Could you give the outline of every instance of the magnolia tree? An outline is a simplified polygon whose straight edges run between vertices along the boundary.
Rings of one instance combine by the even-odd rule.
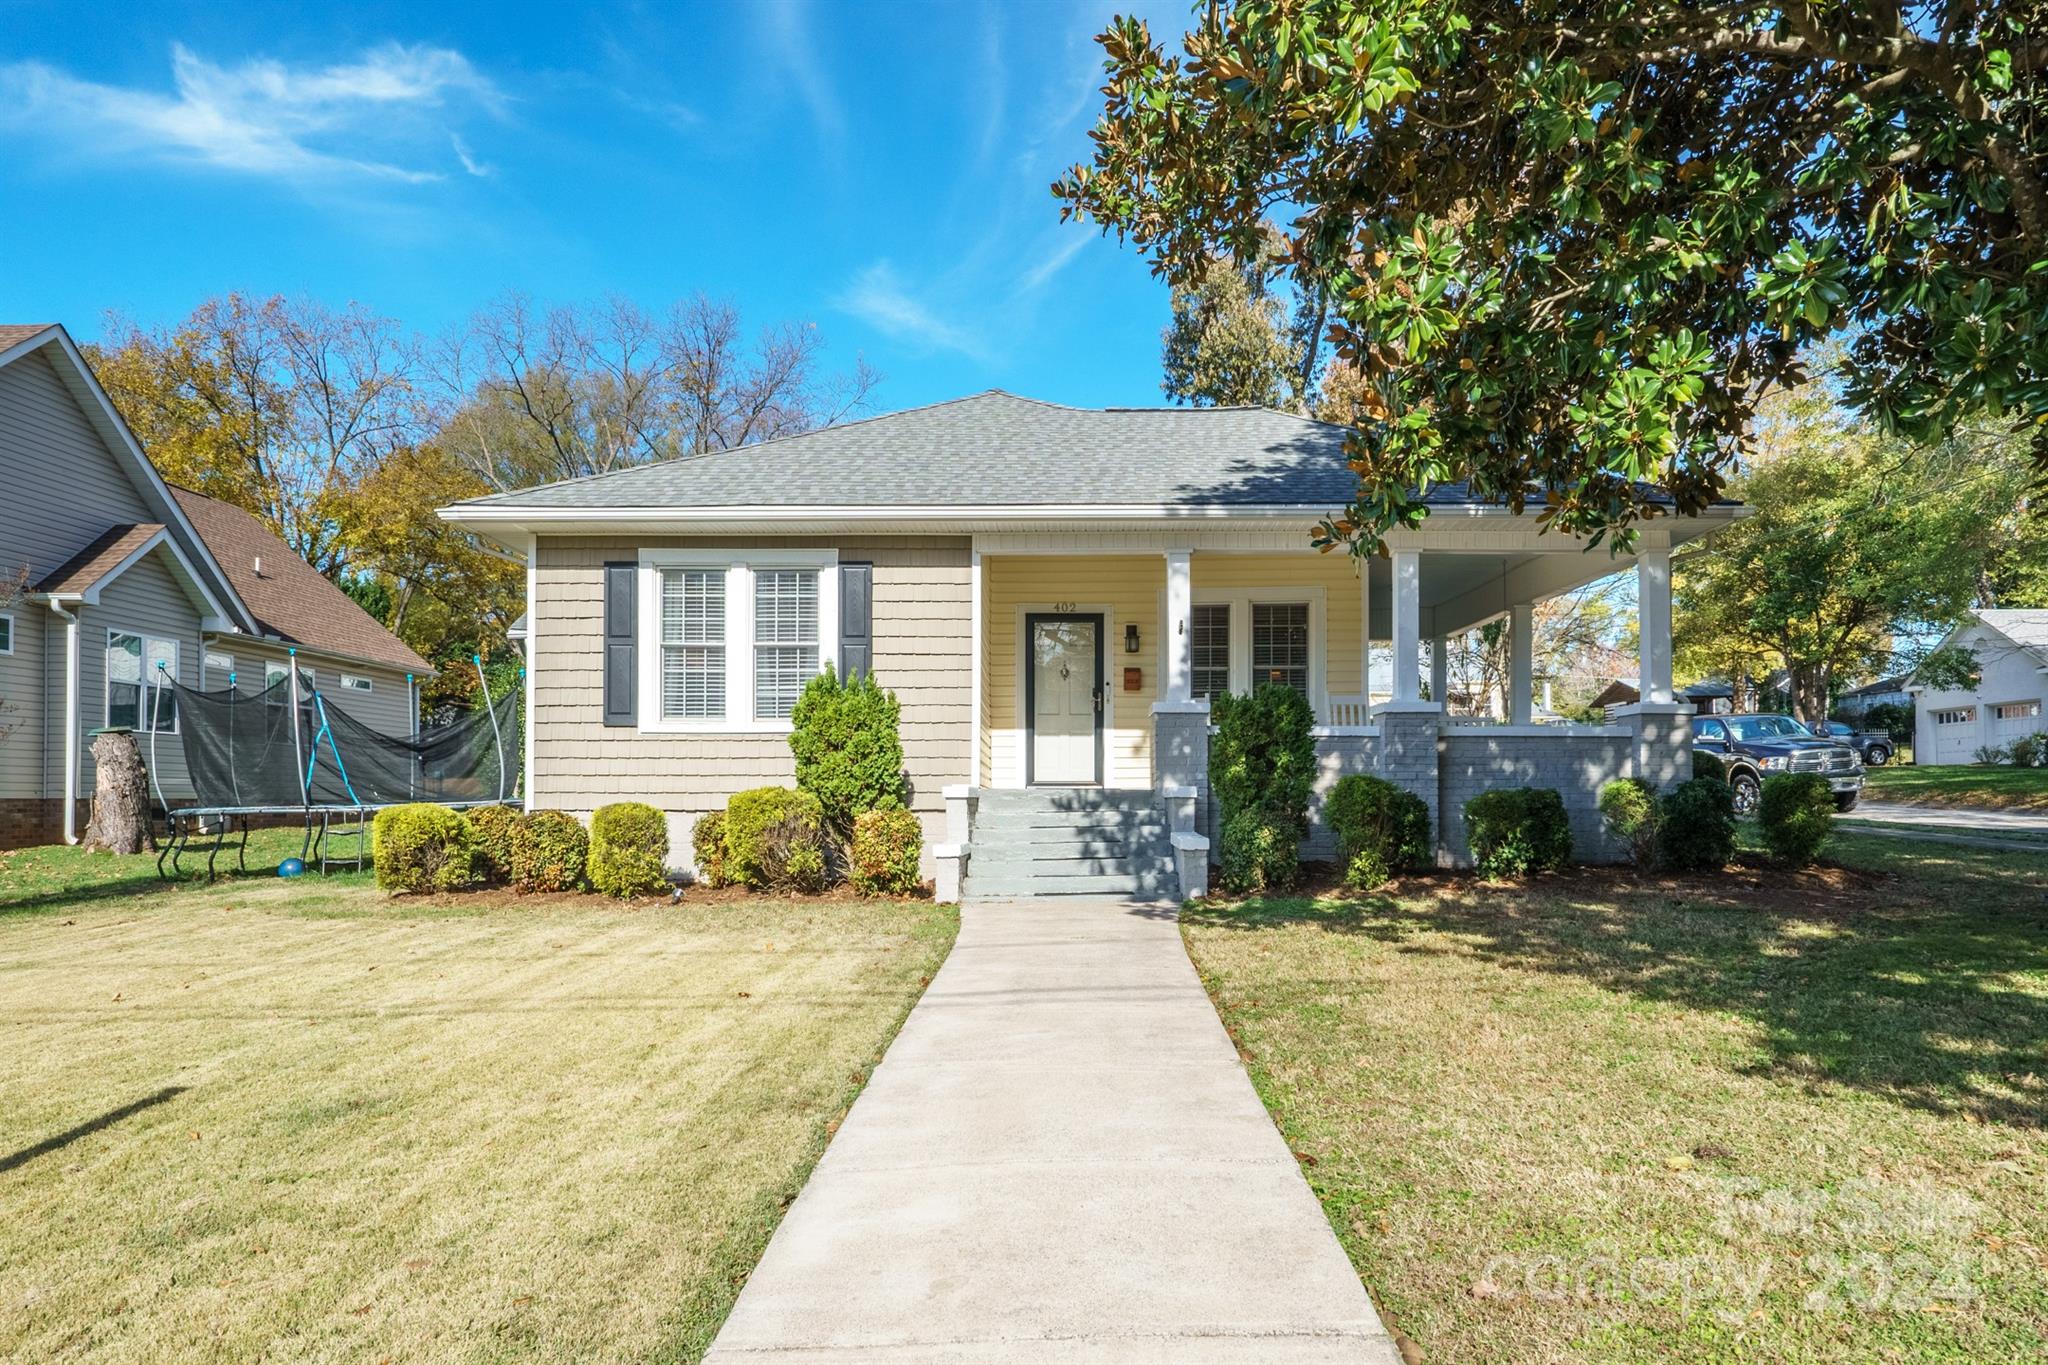
[[[1119,18],[1101,37],[1109,80],[1093,158],[1054,184],[1065,208],[1133,241],[1176,283],[1196,278],[1216,254],[1254,260],[1269,217],[1289,223],[1282,267],[1301,296],[1324,300],[1335,363],[1351,369],[1357,499],[1320,528],[1324,544],[1374,545],[1388,530],[1421,522],[1429,485],[1458,478],[1594,542],[1630,529],[1667,499],[1693,513],[1721,494],[1760,398],[1803,377],[1801,356],[1816,340],[1848,337],[1847,400],[1889,431],[1927,439],[1981,414],[2027,425],[2037,466],[2048,472],[2048,152],[2048,5],[2042,0],[1817,0],[1778,4],[1666,0],[1241,0],[1203,6],[1181,54],[1156,43],[1143,21]]]

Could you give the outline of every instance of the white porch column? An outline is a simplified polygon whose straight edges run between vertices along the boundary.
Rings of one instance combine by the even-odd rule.
[[[1395,551],[1392,555],[1392,626],[1391,635],[1393,682],[1393,699],[1396,703],[1420,701],[1419,628],[1419,551]]]
[[[1533,666],[1533,618],[1532,603],[1519,603],[1512,606],[1510,615],[1511,659],[1508,706],[1508,722],[1514,725],[1529,725],[1532,721]]]
[[[1449,666],[1447,640],[1440,635],[1431,638],[1431,701],[1448,709]]]
[[[981,755],[982,737],[985,718],[983,714],[983,671],[984,643],[982,550],[976,545],[970,551],[970,722],[968,768],[968,787],[974,788],[982,785]]]
[[[1645,543],[1638,556],[1639,650],[1639,694],[1643,703],[1663,704],[1672,702],[1672,598],[1669,547]]]
[[[1364,707],[1369,710],[1372,704],[1371,685],[1372,640],[1371,629],[1370,561],[1363,558],[1354,558],[1360,582],[1360,680],[1359,693]]]
[[[1166,550],[1166,673],[1164,699],[1175,704],[1191,701],[1191,616],[1192,612],[1191,551],[1184,549]]]

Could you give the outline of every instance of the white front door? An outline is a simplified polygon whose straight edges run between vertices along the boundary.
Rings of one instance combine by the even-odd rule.
[[[1093,784],[1100,781],[1098,736],[1102,618],[1098,617],[1033,617],[1027,619],[1030,653],[1030,782],[1039,785]]]

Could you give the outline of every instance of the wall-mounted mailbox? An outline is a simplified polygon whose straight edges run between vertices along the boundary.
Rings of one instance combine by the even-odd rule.
[[[1136,667],[1125,667],[1123,671],[1123,690],[1127,692],[1136,692],[1142,690],[1142,668]]]

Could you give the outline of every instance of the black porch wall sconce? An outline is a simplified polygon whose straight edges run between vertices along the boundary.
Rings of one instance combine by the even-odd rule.
[[[1140,652],[1140,635],[1138,625],[1134,622],[1126,622],[1124,645],[1127,653],[1134,654]]]

